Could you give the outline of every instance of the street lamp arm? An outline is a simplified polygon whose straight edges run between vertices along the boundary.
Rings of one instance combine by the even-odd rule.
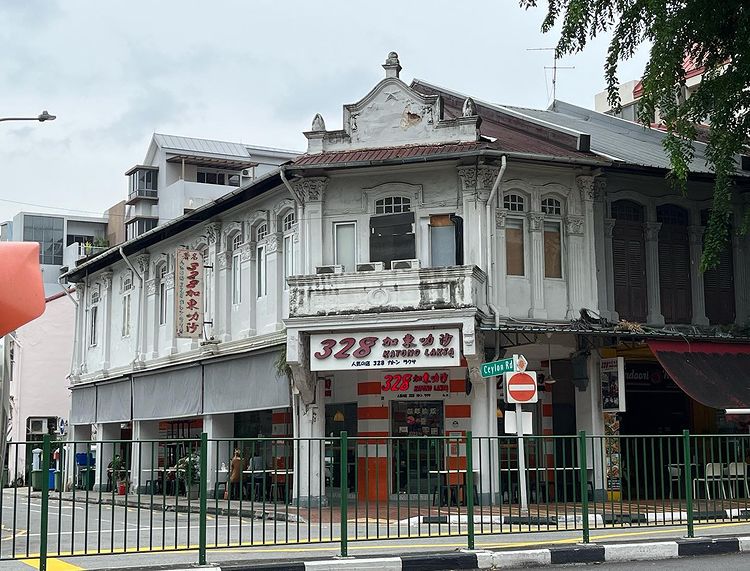
[[[0,117],[0,122],[7,121],[37,121],[42,122],[55,120],[57,116],[49,114],[47,110],[45,110],[36,117],[8,117],[4,118]]]

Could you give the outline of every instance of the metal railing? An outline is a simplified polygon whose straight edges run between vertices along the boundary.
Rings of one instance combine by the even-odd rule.
[[[472,437],[471,432],[454,436],[391,437],[378,434],[307,439],[279,438],[165,439],[52,442],[48,435],[40,442],[8,444],[11,481],[0,497],[0,559],[39,559],[40,569],[46,569],[47,558],[139,552],[197,550],[199,564],[205,564],[210,549],[316,543],[338,544],[342,557],[347,555],[349,542],[439,536],[465,536],[467,548],[474,548],[476,536],[512,533],[574,531],[587,543],[593,530],[654,526],[686,526],[688,535],[693,537],[695,526],[707,521],[733,521],[750,519],[750,489],[747,470],[750,459],[750,435],[689,435],[686,430],[682,435],[634,436],[605,435]]]

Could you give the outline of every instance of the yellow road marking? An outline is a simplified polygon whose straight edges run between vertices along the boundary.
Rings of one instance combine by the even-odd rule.
[[[77,571],[83,569],[83,568],[61,560],[56,558],[47,558],[47,571]],[[39,569],[39,559],[26,559],[21,561],[35,569]]]

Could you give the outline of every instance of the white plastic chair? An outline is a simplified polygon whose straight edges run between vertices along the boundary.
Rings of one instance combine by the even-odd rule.
[[[704,480],[707,497],[707,499],[711,499],[709,482],[714,483],[719,482],[722,498],[726,499],[726,491],[723,480],[723,467],[721,463],[714,462],[706,464],[705,475]]]
[[[750,498],[750,490],[748,486],[747,473],[747,464],[743,462],[733,462],[728,465],[727,475],[730,485],[730,498],[735,498],[737,489],[737,485],[741,482],[743,484],[745,493],[745,498]]]

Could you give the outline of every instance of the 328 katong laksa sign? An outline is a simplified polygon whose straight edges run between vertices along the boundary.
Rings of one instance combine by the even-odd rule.
[[[443,328],[439,329],[418,329],[376,332],[332,334],[312,334],[310,340],[310,367],[312,371],[405,368],[442,368],[459,366],[461,353],[460,332],[458,328]]]

